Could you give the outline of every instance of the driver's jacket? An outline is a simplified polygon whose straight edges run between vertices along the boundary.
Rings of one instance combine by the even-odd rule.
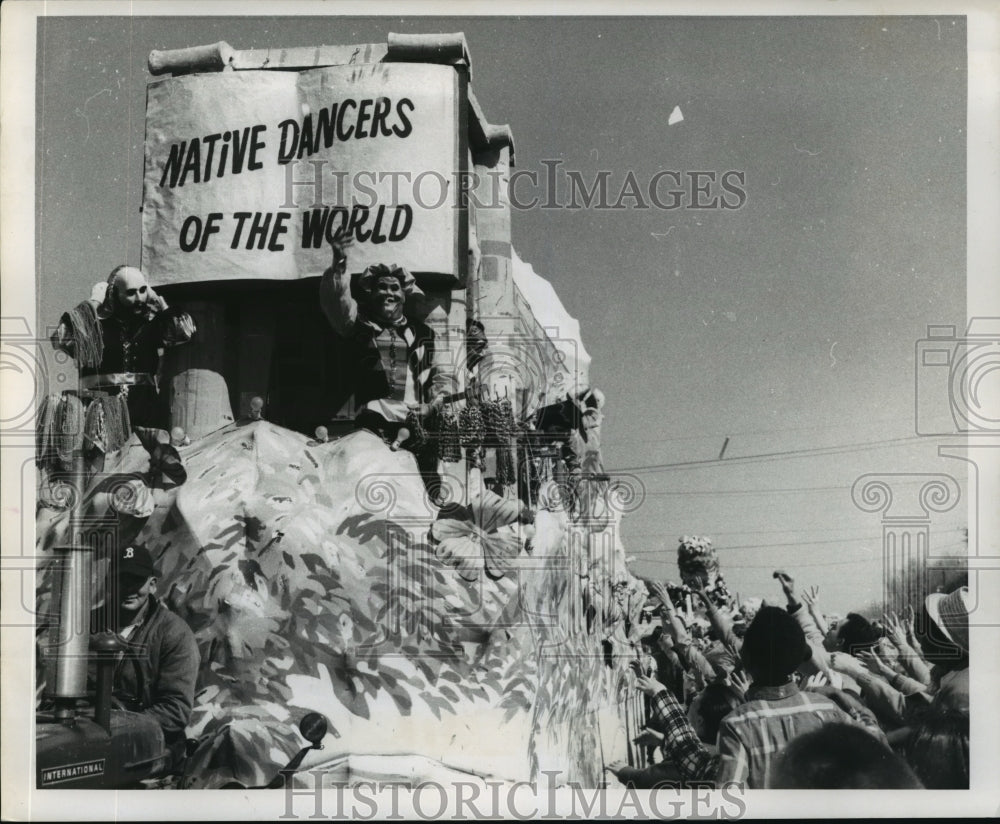
[[[156,717],[168,742],[181,737],[192,713],[195,688],[200,662],[200,655],[193,633],[184,620],[172,612],[152,595],[145,618],[126,640],[126,650],[115,669],[114,695],[129,709]]]

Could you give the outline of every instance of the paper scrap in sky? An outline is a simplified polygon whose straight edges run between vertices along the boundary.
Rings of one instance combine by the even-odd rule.
[[[668,125],[672,125],[683,120],[684,118],[679,106],[675,106],[670,115],[668,121]]]

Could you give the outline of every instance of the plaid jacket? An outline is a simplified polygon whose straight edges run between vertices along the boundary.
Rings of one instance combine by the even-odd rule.
[[[697,736],[682,705],[667,691],[660,691],[651,701],[652,725],[664,732],[663,752],[677,767],[684,778],[690,781],[714,781],[719,788],[732,783],[743,784],[750,789],[767,787],[767,774],[774,756],[793,738],[829,722],[852,723],[852,719],[830,700],[816,693],[799,691],[793,683],[777,687],[752,687],[748,693],[750,700],[731,712],[720,725],[718,755],[713,754]],[[854,719],[855,724],[869,726]]]
[[[685,709],[669,691],[663,690],[652,697],[650,707],[651,719],[650,726],[663,732],[664,736],[662,747],[665,758],[673,762],[680,772],[684,779],[691,781],[712,781],[715,777],[719,761],[718,756],[712,754],[698,737],[690,723]]]
[[[724,718],[719,728],[719,743],[720,761],[716,779],[720,786],[731,782],[744,783],[750,789],[767,788],[768,774],[774,757],[793,738],[831,722],[854,723],[852,718],[845,713],[831,700],[814,692],[801,692],[793,682],[781,686],[751,687],[747,694],[749,700]]]

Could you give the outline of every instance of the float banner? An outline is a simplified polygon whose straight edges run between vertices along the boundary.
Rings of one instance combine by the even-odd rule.
[[[375,263],[394,263],[448,283],[461,278],[465,265],[464,209],[460,209],[460,79],[453,67],[422,64],[368,64],[301,71],[229,71],[165,79],[148,85],[142,231],[142,266],[156,285],[240,279],[290,280],[320,275],[331,263],[330,239],[339,232],[353,239],[347,255],[351,272]]]

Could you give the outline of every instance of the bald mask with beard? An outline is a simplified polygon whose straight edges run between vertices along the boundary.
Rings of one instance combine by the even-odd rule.
[[[133,267],[122,267],[113,274],[109,287],[110,309],[113,315],[127,322],[135,322],[148,318],[152,308],[150,301],[151,291],[142,272],[138,269]]]

